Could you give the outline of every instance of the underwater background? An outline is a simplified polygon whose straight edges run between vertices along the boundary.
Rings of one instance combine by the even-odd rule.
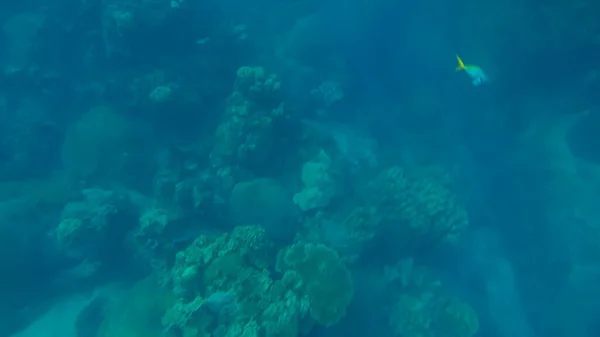
[[[440,0],[19,0],[0,3],[0,337],[599,337],[600,331],[600,135],[600,4],[594,1]],[[456,70],[458,56],[468,65]]]

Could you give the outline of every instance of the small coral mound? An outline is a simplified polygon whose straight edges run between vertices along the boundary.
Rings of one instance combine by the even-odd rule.
[[[417,296],[406,294],[402,294],[393,307],[390,317],[390,324],[397,335],[402,337],[409,336],[432,337],[442,336],[447,337],[472,337],[479,330],[479,324],[477,316],[471,307],[461,302],[457,299],[450,297],[438,296],[432,293],[422,293]]]
[[[60,222],[52,233],[60,248],[66,253],[74,257],[82,258],[86,257],[101,258],[102,253],[107,249],[113,249],[118,246],[130,227],[131,219],[135,218],[134,209],[127,196],[115,192],[96,189],[83,190],[84,201],[68,203],[63,209]]]
[[[320,244],[298,243],[279,253],[276,267],[279,272],[295,273],[302,283],[302,290],[308,297],[310,305],[310,313],[313,319],[318,323],[325,326],[332,326],[345,316],[346,310],[354,295],[354,286],[350,273],[336,251]]]
[[[413,264],[414,260],[409,258],[401,261],[396,266],[386,268],[386,277],[389,283],[388,293],[393,300],[389,317],[389,324],[395,334],[400,337],[414,336],[425,337],[473,337],[479,329],[479,322],[477,314],[468,304],[449,294],[429,268]]]

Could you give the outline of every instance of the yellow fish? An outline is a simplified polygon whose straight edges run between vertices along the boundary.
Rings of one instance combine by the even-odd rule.
[[[458,64],[456,71],[464,70],[472,79],[473,85],[478,86],[489,81],[488,77],[485,73],[479,66],[473,65],[465,65],[460,57],[457,54],[456,56]]]

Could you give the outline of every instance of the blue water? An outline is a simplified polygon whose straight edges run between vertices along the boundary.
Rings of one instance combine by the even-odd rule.
[[[596,2],[491,1],[293,0],[218,1],[214,0],[29,0],[0,5],[0,324],[0,337],[302,337],[597,337],[600,333],[600,137],[600,49]],[[470,67],[479,67],[489,80],[475,87],[468,71],[455,71],[457,55]]]

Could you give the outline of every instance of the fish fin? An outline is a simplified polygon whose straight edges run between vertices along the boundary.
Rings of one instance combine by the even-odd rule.
[[[456,57],[456,58],[458,62],[458,65],[455,70],[456,71],[464,70],[465,69],[465,65],[462,60],[457,54]]]

